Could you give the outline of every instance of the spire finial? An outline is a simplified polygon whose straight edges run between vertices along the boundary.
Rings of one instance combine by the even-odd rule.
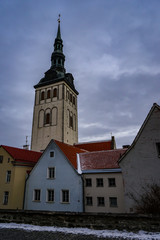
[[[60,19],[61,15],[59,13],[59,17],[57,21],[59,22],[57,23],[60,23]]]

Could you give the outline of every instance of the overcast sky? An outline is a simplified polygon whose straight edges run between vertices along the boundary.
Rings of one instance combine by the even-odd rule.
[[[31,134],[34,98],[34,90],[33,85],[37,84],[44,74],[51,66],[50,58],[53,51],[53,45],[57,30],[57,24],[58,14],[61,13],[61,34],[64,45],[64,53],[66,57],[65,66],[67,72],[71,72],[74,76],[76,88],[79,92],[78,100],[79,104],[78,118],[79,124],[79,141],[93,141],[110,139],[112,133],[115,137],[118,148],[125,144],[131,144],[154,102],[160,104],[160,0],[52,0],[0,0],[0,114],[0,144],[19,147],[25,144],[25,137],[29,136],[29,142],[30,144]]]

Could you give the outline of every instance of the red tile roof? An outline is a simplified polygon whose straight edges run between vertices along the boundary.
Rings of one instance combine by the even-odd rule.
[[[71,163],[76,170],[77,168],[77,153],[83,153],[87,151],[84,150],[71,145],[60,142],[56,140],[54,140],[55,142],[65,155],[67,158]]]
[[[12,156],[14,160],[20,162],[18,161],[22,162],[35,163],[38,161],[42,154],[41,152],[37,152],[23,149],[12,147],[7,146],[3,145],[0,146],[2,147]]]
[[[90,142],[75,144],[74,146],[79,148],[82,149],[86,150],[90,152],[96,151],[111,150],[112,148],[112,140],[107,140],[109,141],[92,142]]]
[[[92,152],[82,153],[79,155],[80,157],[81,171],[86,170],[103,169],[112,169],[119,168],[118,161],[120,157],[124,154],[127,149],[118,149],[114,150],[102,151],[96,152]]]

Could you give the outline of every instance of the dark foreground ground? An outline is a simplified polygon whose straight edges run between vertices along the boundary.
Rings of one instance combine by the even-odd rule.
[[[0,240],[95,240],[100,239],[98,240],[108,239],[117,240],[117,239],[121,240],[124,238],[104,238],[98,237],[91,235],[73,234],[68,234],[57,232],[51,232],[45,231],[41,232],[37,231],[29,231],[13,229],[2,229],[4,228],[0,229]]]

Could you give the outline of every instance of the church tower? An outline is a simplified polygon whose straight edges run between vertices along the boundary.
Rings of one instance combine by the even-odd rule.
[[[67,73],[64,67],[65,57],[63,53],[63,42],[61,37],[60,24],[60,19],[58,19],[58,26],[57,35],[55,39],[54,46],[54,50],[51,56],[51,66],[49,70],[45,73],[44,77],[40,80],[38,84],[34,86],[35,90],[35,100],[33,117],[32,130],[31,149],[35,151],[43,151],[49,143],[52,138],[57,140],[71,145],[78,142],[77,100],[78,93],[74,85],[74,79],[71,73]]]

